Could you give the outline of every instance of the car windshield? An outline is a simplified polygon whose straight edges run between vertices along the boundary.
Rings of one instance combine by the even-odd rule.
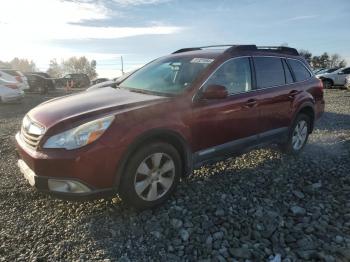
[[[149,93],[153,93],[161,95],[175,95],[180,93],[190,86],[197,77],[214,59],[209,58],[177,57],[170,57],[172,58],[159,59],[152,62],[140,69],[134,73],[120,84],[120,87],[128,89],[132,91]]]
[[[330,68],[332,69],[328,69],[326,72],[326,73],[330,73],[334,72],[340,68]]]

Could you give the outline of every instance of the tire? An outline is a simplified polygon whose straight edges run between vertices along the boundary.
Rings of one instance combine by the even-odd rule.
[[[309,116],[305,114],[299,114],[296,118],[290,130],[288,135],[288,139],[286,143],[280,145],[282,152],[293,155],[297,155],[298,154],[302,151],[305,146],[307,142],[310,131],[311,125],[311,120]],[[306,130],[302,127],[304,122]],[[299,130],[302,133],[298,133]]]
[[[141,147],[134,152],[129,159],[126,166],[125,172],[121,180],[119,187],[119,195],[126,204],[139,210],[156,207],[162,203],[171,196],[179,182],[182,172],[182,167],[181,158],[177,150],[169,144],[161,142],[155,142]]]
[[[331,89],[333,85],[332,81],[327,79],[326,79],[322,81],[323,85],[324,88],[327,89]]]

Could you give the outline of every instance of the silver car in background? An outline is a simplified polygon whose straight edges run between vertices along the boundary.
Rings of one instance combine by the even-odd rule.
[[[345,82],[344,86],[350,91],[350,75],[349,75],[345,78]]]
[[[24,91],[21,88],[18,82],[10,81],[8,81],[2,78],[0,78],[0,102],[7,103],[12,102],[16,102],[21,101],[24,95]]]

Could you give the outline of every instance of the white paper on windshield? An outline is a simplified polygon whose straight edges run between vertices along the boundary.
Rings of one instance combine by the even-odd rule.
[[[194,58],[189,62],[194,63],[207,64],[211,63],[214,59],[202,58]]]

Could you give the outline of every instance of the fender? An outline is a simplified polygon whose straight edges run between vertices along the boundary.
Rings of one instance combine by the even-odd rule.
[[[138,147],[144,144],[153,140],[161,139],[165,140],[169,139],[174,146],[178,149],[181,159],[182,157],[184,172],[183,171],[184,177],[189,176],[193,170],[193,155],[187,139],[178,131],[173,131],[177,128],[168,129],[170,128],[157,127],[159,128],[154,128],[143,133],[141,132],[139,136],[133,138],[129,138],[133,140],[124,152],[123,151],[123,156],[119,162],[117,168],[116,177],[114,185],[114,188],[118,189],[122,176],[129,158],[135,151]]]
[[[314,99],[309,99],[302,101],[298,102],[298,103],[295,107],[298,109],[294,110],[294,114],[293,114],[291,123],[290,127],[292,126],[298,114],[303,110],[305,110],[305,108],[311,109],[313,114],[313,120],[311,124],[312,124],[310,132],[312,132],[314,126],[315,118],[315,113],[316,115],[315,108],[315,103]]]

